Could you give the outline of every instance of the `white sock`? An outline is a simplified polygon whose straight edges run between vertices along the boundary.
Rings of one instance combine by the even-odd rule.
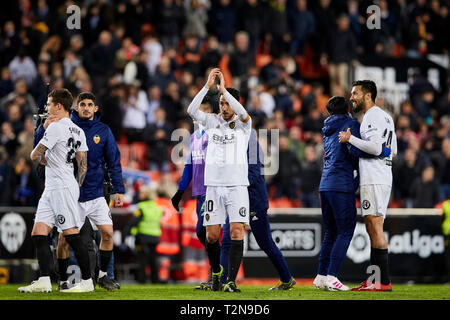
[[[106,272],[99,270],[99,277],[98,275],[99,279],[108,274],[106,273],[108,272]]]

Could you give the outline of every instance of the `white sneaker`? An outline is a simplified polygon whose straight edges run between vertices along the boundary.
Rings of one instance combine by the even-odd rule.
[[[80,282],[76,284],[72,287],[68,289],[62,290],[59,292],[69,292],[67,293],[74,292],[90,292],[94,291],[94,287],[92,279],[91,278],[86,280],[81,280]]]
[[[326,281],[326,290],[331,291],[349,291],[350,289],[339,281],[335,276],[328,275]]]
[[[326,290],[326,284],[327,276],[321,275],[318,274],[315,278],[313,282],[314,287],[322,290]]]
[[[50,277],[40,277],[38,280],[34,281],[29,285],[24,287],[20,287],[19,286],[18,291],[23,293],[42,292],[52,292],[52,287],[50,279]]]

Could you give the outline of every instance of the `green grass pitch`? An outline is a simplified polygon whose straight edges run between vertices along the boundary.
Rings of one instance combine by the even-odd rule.
[[[310,286],[297,285],[289,291],[269,291],[270,286],[240,285],[241,293],[212,292],[208,291],[195,290],[194,285],[180,284],[158,285],[145,285],[123,284],[121,289],[109,292],[99,287],[93,293],[61,293],[55,290],[57,285],[53,285],[53,293],[20,293],[17,289],[22,285],[0,285],[0,300],[189,300],[258,300],[450,300],[450,285],[425,285],[421,284],[407,285],[393,285],[393,292],[328,292],[316,289]]]

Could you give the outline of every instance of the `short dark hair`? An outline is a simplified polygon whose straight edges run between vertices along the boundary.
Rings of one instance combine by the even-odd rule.
[[[56,89],[52,91],[48,94],[48,97],[51,98],[53,103],[58,103],[62,104],[65,110],[69,112],[72,106],[73,102],[73,97],[69,90],[68,90],[64,88],[62,89]]]
[[[333,97],[329,99],[326,105],[327,110],[330,115],[339,114],[347,114],[349,111],[349,105],[348,101],[344,97],[338,96],[333,96]]]
[[[88,99],[92,100],[94,103],[95,105],[95,99],[96,99],[94,94],[90,92],[83,92],[79,94],[77,98],[77,105],[83,100]]]
[[[358,81],[353,81],[352,86],[352,87],[357,86],[361,86],[361,88],[364,94],[370,93],[371,95],[372,101],[376,102],[375,101],[377,96],[377,88],[375,82],[370,80],[356,80]]]

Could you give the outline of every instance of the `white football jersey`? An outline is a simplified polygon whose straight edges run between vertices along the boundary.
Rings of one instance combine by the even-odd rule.
[[[73,162],[76,151],[88,151],[85,135],[84,131],[68,118],[62,118],[62,119],[49,125],[40,143],[47,147],[45,154],[45,158],[47,163],[45,169],[45,188],[48,190],[61,188],[78,185],[74,175],[74,169]]]
[[[207,114],[204,124],[208,135],[208,145],[206,153],[205,166],[204,182],[206,186],[249,186],[248,173],[248,165],[247,154],[248,142],[251,134],[252,122],[251,118],[246,122],[240,121],[236,114],[232,121],[227,122],[220,116],[216,114]]]
[[[397,138],[396,138],[394,122],[391,116],[386,112],[376,105],[367,111],[364,116],[360,128],[361,140],[382,142],[386,146],[390,145],[392,151],[390,156],[385,158],[376,157],[372,158],[359,158],[360,185],[369,185],[373,184],[382,185],[387,185],[392,186],[392,162],[393,156],[397,154]]]

